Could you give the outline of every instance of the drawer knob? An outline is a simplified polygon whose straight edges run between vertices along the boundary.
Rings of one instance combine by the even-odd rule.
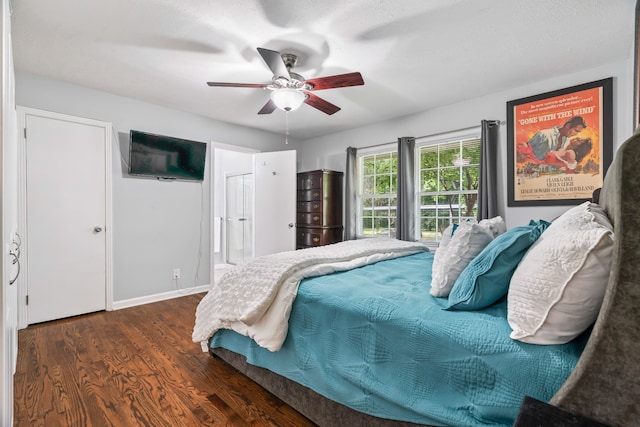
[[[319,219],[319,216],[314,216],[313,219],[315,221],[319,221],[320,217]]]
[[[314,237],[313,240],[314,243],[316,243],[320,241],[320,239],[318,237]]]
[[[317,193],[313,193],[313,197],[319,197],[319,193],[315,192]]]

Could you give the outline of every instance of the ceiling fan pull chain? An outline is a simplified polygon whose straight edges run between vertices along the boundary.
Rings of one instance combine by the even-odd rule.
[[[288,145],[289,126],[288,115],[289,115],[289,111],[285,111],[285,129],[286,127],[285,134],[285,144]]]

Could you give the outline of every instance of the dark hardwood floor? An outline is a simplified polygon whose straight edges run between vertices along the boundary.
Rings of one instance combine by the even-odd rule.
[[[314,426],[311,422],[274,396],[222,361],[202,352],[199,345],[191,341],[196,305],[205,294],[198,294],[116,311],[102,312],[30,326],[19,332],[18,366],[14,380],[15,408],[15,426],[197,426],[216,425],[239,426]]]

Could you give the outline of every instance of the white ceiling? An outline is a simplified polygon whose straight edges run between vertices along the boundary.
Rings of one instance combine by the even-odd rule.
[[[12,0],[12,34],[16,69],[225,121],[278,133],[284,132],[285,113],[278,110],[269,116],[256,114],[268,99],[269,92],[261,89],[207,87],[206,82],[269,83],[272,76],[255,47],[300,54],[299,66],[295,70],[307,79],[357,71],[361,72],[366,85],[314,92],[342,109],[331,117],[307,105],[289,114],[290,137],[301,140],[410,114],[608,63],[630,58],[633,43],[635,0],[208,0]]]

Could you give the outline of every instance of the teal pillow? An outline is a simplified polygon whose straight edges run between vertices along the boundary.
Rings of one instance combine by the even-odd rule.
[[[542,220],[536,221],[531,220],[528,226],[515,227],[498,236],[493,240],[473,259],[456,280],[448,298],[448,303],[445,309],[470,310],[478,310],[491,305],[506,295],[511,278],[518,264],[530,247],[551,223]]]

